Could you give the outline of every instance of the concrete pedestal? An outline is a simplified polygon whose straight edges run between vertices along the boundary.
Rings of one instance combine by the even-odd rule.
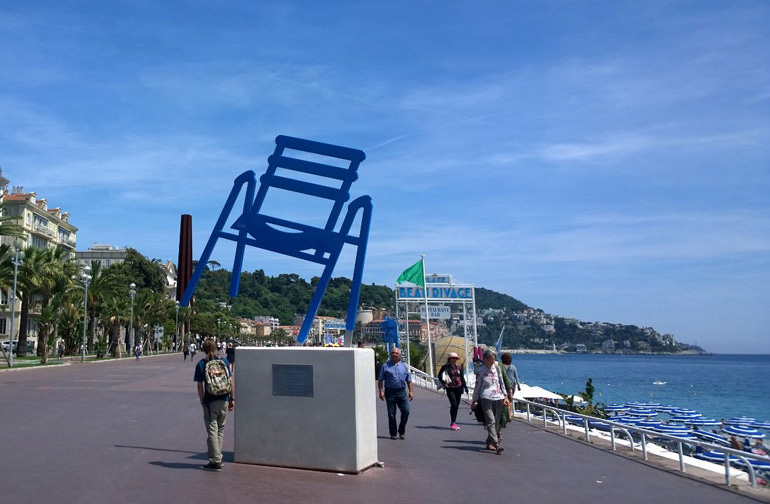
[[[236,401],[234,438],[236,462],[350,473],[359,473],[377,463],[376,388],[374,382],[374,357],[372,349],[291,347],[287,348],[259,348],[239,347],[236,351],[235,376]]]

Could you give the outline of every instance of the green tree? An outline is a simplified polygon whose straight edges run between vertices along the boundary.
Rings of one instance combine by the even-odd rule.
[[[3,201],[0,204],[0,236],[22,237],[24,233],[23,227],[20,223],[21,215],[9,215],[7,202]]]
[[[37,301],[39,301],[40,313],[38,328],[38,343],[37,354],[41,356],[42,363],[46,363],[48,358],[49,331],[56,325],[56,309],[48,309],[53,297],[58,294],[63,294],[70,286],[72,282],[71,277],[77,272],[77,267],[74,262],[69,259],[69,252],[61,247],[53,249],[35,249],[36,253],[28,260],[28,271],[30,286],[30,296]]]
[[[89,330],[87,332],[88,338],[87,343],[89,352],[94,351],[94,338],[97,331],[96,320],[100,315],[101,308],[106,299],[116,296],[119,291],[118,287],[117,278],[109,268],[104,268],[101,262],[96,261],[92,261],[90,266],[91,268],[91,279],[88,288],[88,318]],[[86,288],[81,279],[79,289]]]

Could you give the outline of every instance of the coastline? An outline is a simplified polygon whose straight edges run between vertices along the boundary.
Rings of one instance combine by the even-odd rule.
[[[589,352],[566,352],[558,350],[536,349],[510,349],[502,348],[500,352],[525,355],[527,354],[534,355],[611,355],[615,356],[620,355],[633,355],[631,356],[647,355],[656,356],[661,355],[684,356],[704,356],[713,355],[712,353],[689,350],[678,352],[601,352],[597,351]]]

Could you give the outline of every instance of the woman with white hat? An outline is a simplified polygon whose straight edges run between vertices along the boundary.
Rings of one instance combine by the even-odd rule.
[[[450,403],[450,429],[455,430],[459,430],[456,421],[459,406],[463,392],[469,392],[466,384],[462,365],[459,364],[459,357],[457,353],[451,352],[448,357],[446,362],[439,371],[439,379],[444,387]]]

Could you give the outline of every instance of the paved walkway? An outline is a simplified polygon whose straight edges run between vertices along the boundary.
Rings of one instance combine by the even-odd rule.
[[[624,504],[682,502],[731,504],[757,502],[753,498],[671,472],[666,471],[515,421],[504,432],[505,452],[500,456],[484,450],[484,429],[472,420],[466,405],[460,412],[460,432],[448,430],[448,403],[443,396],[417,389],[406,440],[389,440],[384,404],[378,400],[379,457],[385,467],[371,469],[358,476],[255,466],[232,463],[233,425],[228,425],[225,444],[226,463],[222,473],[210,473],[199,469],[206,462],[204,430],[192,376],[194,365],[176,354],[96,363],[80,363],[46,368],[0,371],[0,447],[0,503],[13,504],[57,502],[71,504],[262,502],[407,503],[498,501],[522,502],[617,503]],[[766,496],[770,491],[761,489],[755,495]]]

